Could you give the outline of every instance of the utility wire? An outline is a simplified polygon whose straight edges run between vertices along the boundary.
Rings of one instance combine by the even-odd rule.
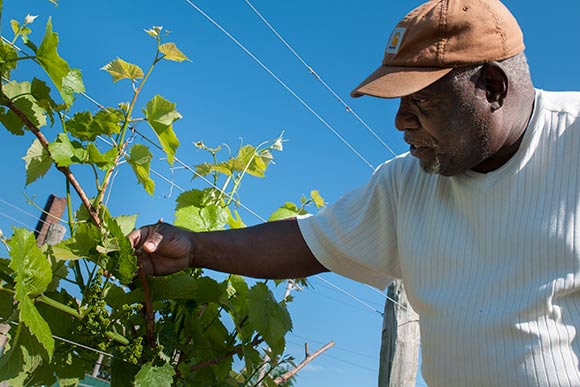
[[[293,96],[309,111],[322,123],[346,146],[354,153],[366,164],[372,169],[374,170],[374,166],[363,156],[322,117],[306,102],[292,89],[250,51],[246,47],[227,31],[218,23],[190,0],[185,0],[186,2],[227,36],[258,64],[284,88]]]
[[[357,297],[329,281],[325,279],[321,276],[317,274],[315,277],[328,285],[355,300],[360,303],[360,304],[377,313],[383,317],[384,313],[378,310],[374,307]]]
[[[269,74],[276,80],[326,126],[350,149],[366,164],[372,169],[375,167],[369,162],[331,126],[288,86],[265,65],[251,52],[233,36],[228,32],[218,23],[198,7],[191,0],[184,0],[191,6],[221,31],[225,34],[264,69]],[[262,222],[266,222],[267,220],[251,209],[214,184],[204,176],[198,173],[196,170],[180,160],[176,156],[173,160],[208,184],[218,190],[254,216]],[[331,286],[346,295],[352,298],[366,307],[383,316],[383,313],[346,291],[333,284]],[[100,109],[104,109],[104,105],[100,103],[83,91],[82,95],[94,104]],[[134,128],[135,133],[139,134],[143,139],[158,149],[163,150],[159,145],[153,142]],[[22,50],[2,36],[1,36],[4,41],[10,44],[21,52]],[[316,274],[316,277],[331,284],[320,276]],[[403,308],[406,308],[401,304],[393,300],[391,300]],[[155,175],[161,175],[156,172]]]
[[[8,219],[19,224],[32,231],[34,230],[34,228],[27,224],[1,211],[0,210],[0,215],[3,216]]]
[[[252,4],[249,0],[244,0],[246,3],[254,12],[279,39],[291,52],[308,70],[325,88],[329,92],[343,105],[347,112],[351,113],[390,153],[394,156],[398,156],[367,123],[337,94],[322,78],[296,51],[278,32],[256,8]]]

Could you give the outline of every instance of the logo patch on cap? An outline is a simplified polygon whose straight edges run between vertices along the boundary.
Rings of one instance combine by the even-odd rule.
[[[400,27],[396,27],[392,32],[389,38],[386,49],[385,48],[385,53],[393,54],[397,54],[403,38],[403,36],[406,30],[406,28]]]

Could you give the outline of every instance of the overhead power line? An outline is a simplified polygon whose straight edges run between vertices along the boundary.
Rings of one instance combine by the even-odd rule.
[[[291,52],[325,88],[329,92],[337,99],[339,103],[343,105],[347,112],[351,113],[375,138],[378,141],[394,156],[398,156],[367,123],[331,88],[315,70],[315,69],[308,64],[297,52],[278,32],[268,21],[252,4],[249,0],[244,0],[253,11]]]
[[[368,166],[374,170],[374,166],[358,151],[331,125],[319,114],[303,99],[291,88],[283,81],[267,66],[239,41],[217,22],[202,10],[190,0],[185,0],[186,2],[215,26],[227,36],[259,65],[296,99],[326,127],[346,146],[354,153]]]

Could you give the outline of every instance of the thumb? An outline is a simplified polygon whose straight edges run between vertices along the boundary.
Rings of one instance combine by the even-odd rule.
[[[154,233],[150,234],[146,240],[143,245],[143,249],[148,253],[152,253],[156,251],[159,245],[163,239],[163,235],[157,232],[152,232]]]

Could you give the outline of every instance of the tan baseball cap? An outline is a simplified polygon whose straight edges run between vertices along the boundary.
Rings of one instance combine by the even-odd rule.
[[[515,18],[499,0],[431,0],[417,7],[403,18],[392,31],[387,44],[381,66],[376,70],[351,92],[352,98],[367,95],[386,98],[395,98],[414,93],[430,85],[450,72],[453,68],[476,65],[509,58],[524,50],[523,34]]]

